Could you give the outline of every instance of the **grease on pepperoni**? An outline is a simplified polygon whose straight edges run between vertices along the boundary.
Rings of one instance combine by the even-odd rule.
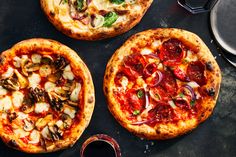
[[[182,45],[181,41],[180,41],[176,39],[170,39],[166,41],[162,44],[162,46],[160,50],[159,56],[161,60],[162,60],[164,65],[168,66],[172,66],[180,64],[184,56],[184,52],[182,48],[181,49]]]
[[[164,89],[165,89],[167,93],[168,93],[172,96],[176,95],[176,92],[178,88],[175,77],[174,76],[171,71],[167,70],[163,72],[163,79],[160,84],[163,88]]]
[[[187,74],[190,79],[191,80],[196,82],[201,86],[205,85],[207,82],[206,78],[204,74],[205,69],[205,65],[200,61],[194,61],[196,62],[192,62],[188,65],[187,70]]]

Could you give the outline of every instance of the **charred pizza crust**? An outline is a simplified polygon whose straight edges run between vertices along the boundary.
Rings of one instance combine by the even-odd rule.
[[[31,39],[23,41],[15,45],[10,49],[2,53],[0,57],[0,66],[2,67],[9,62],[12,61],[15,56],[22,55],[29,55],[34,53],[42,55],[56,55],[63,56],[69,63],[75,76],[76,77],[80,77],[84,82],[82,86],[81,91],[83,91],[83,98],[80,103],[83,105],[82,110],[79,121],[74,123],[68,132],[63,135],[63,139],[56,140],[47,147],[41,141],[37,144],[32,144],[23,142],[23,140],[19,139],[16,134],[7,132],[7,127],[0,121],[0,131],[1,129],[0,135],[3,141],[9,146],[15,149],[29,153],[43,153],[52,152],[73,146],[88,125],[90,121],[93,112],[95,101],[94,88],[92,80],[91,75],[87,67],[81,59],[76,53],[76,52],[64,45],[58,42],[52,40],[46,39],[42,39],[38,38],[36,39]],[[11,125],[10,123],[6,125]]]
[[[219,92],[221,80],[221,74],[220,69],[218,65],[207,46],[204,43],[198,36],[190,32],[183,30],[179,29],[167,28],[162,29],[153,29],[142,32],[134,35],[125,42],[114,54],[108,63],[107,66],[104,78],[104,92],[107,99],[109,109],[112,114],[115,118],[120,124],[131,132],[135,134],[140,137],[143,137],[149,139],[156,139],[160,140],[173,138],[179,136],[188,132],[192,130],[197,127],[200,123],[204,121],[211,115],[216,104],[217,99]],[[195,116],[186,119],[173,122],[169,122],[157,123],[154,125],[140,124],[142,125],[133,125],[131,121],[129,120],[119,106],[121,105],[114,96],[114,91],[118,91],[114,80],[119,69],[125,57],[131,55],[134,49],[138,47],[144,47],[151,44],[153,40],[164,39],[168,39],[170,38],[174,38],[179,40],[196,52],[197,58],[209,66],[205,72],[205,76],[207,76],[206,84],[202,87],[206,93],[208,91],[208,96],[204,97],[200,108],[197,112]],[[214,93],[209,93],[210,89],[214,89]]]
[[[76,17],[72,17],[69,11],[70,7],[69,6],[70,1],[74,2],[74,0],[63,1],[64,0],[40,0],[41,6],[47,17],[52,24],[59,30],[65,34],[73,38],[83,40],[99,40],[107,38],[113,37],[126,32],[132,28],[137,24],[138,24],[145,13],[150,6],[153,0],[127,0],[120,4],[116,4],[111,3],[111,0],[94,0],[86,1],[86,9],[78,12],[76,12],[82,16]],[[108,26],[103,26],[99,23],[100,27],[92,26],[92,21],[97,15],[100,17],[104,17],[114,11],[118,16],[118,18],[112,25]],[[103,7],[107,4],[109,8]],[[95,6],[99,5],[99,7]],[[110,8],[109,7],[112,4]]]

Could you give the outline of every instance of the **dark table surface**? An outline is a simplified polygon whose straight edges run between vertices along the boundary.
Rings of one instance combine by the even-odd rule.
[[[0,141],[0,157],[57,157],[79,157],[79,153],[81,145],[86,139],[92,135],[100,133],[108,134],[116,139],[121,147],[123,157],[154,157],[185,156],[189,157],[214,156],[231,157],[236,156],[236,71],[221,55],[221,51],[216,44],[210,30],[209,17],[209,13],[205,13],[196,15],[192,15],[177,5],[176,0],[155,0],[151,7],[146,14],[140,24],[139,24],[130,31],[120,36],[107,40],[91,42],[74,40],[64,35],[55,29],[53,25],[47,20],[40,8],[39,0],[0,0],[0,52],[10,48],[13,44],[25,39],[38,37],[54,39],[70,47],[75,50],[88,66],[92,74],[96,90],[96,104],[93,116],[90,124],[76,144],[72,148],[54,153],[45,154],[29,155],[12,149],[7,147]],[[138,32],[151,28],[157,28],[160,27],[173,27],[185,29],[193,32],[199,35],[209,47],[216,59],[222,71],[223,79],[219,96],[218,102],[212,116],[195,130],[188,134],[175,139],[163,141],[147,141],[134,136],[119,125],[108,111],[102,89],[103,77],[106,64],[115,50],[121,46],[123,42],[127,40],[129,36]]]

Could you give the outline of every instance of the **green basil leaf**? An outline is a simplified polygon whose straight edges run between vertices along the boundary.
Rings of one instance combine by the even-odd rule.
[[[111,12],[107,14],[104,16],[104,22],[103,26],[106,27],[111,27],[114,22],[118,19],[118,15],[114,12]]]
[[[192,100],[190,103],[190,104],[192,108],[195,104],[197,102]]]
[[[138,90],[137,95],[138,98],[143,98],[144,94],[145,93],[141,90]]]
[[[83,8],[84,6],[84,0],[77,0],[77,8],[80,12]]]
[[[110,2],[116,4],[120,4],[124,2],[126,0],[110,0]]]
[[[133,115],[139,115],[140,114],[140,110],[135,110],[134,112],[133,110]]]

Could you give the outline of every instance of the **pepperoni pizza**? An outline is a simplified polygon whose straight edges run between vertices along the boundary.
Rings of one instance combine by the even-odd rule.
[[[139,33],[131,37],[122,47],[117,50],[108,63],[104,79],[104,92],[107,98],[109,110],[121,125],[138,136],[150,139],[166,139],[173,138],[188,132],[195,128],[202,122],[207,119],[212,112],[218,96],[221,80],[221,73],[218,65],[208,48],[198,36],[188,31],[177,29],[154,29]]]

